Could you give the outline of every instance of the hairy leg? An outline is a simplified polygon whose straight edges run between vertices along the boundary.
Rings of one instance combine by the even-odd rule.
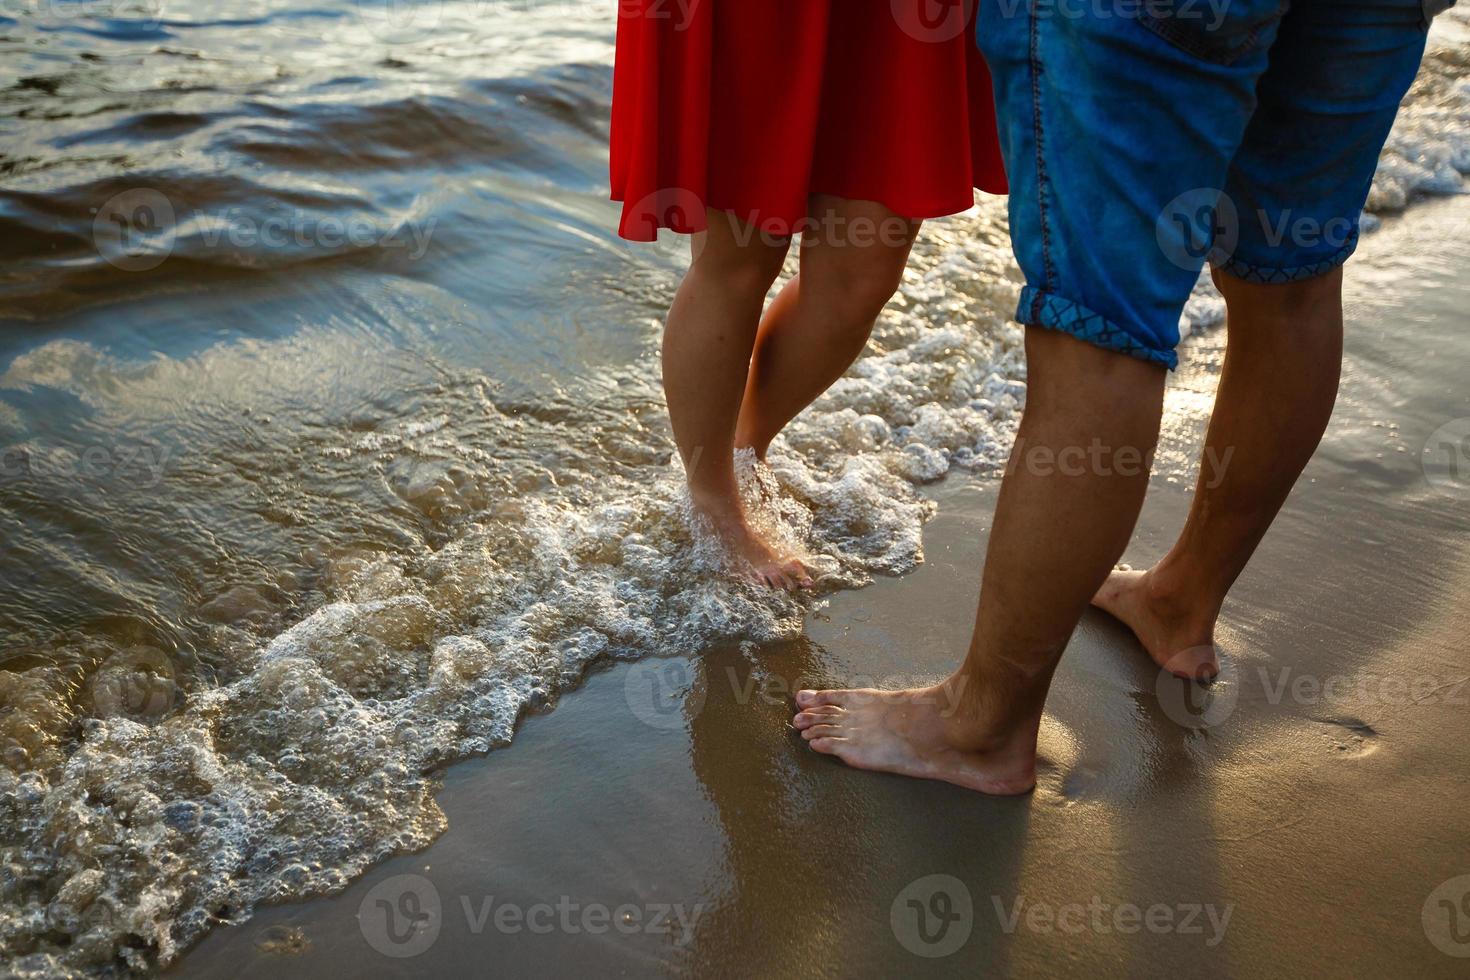
[[[736,446],[751,447],[762,460],[772,440],[797,415],[839,379],[862,352],[876,318],[896,290],[921,223],[899,216],[880,203],[845,199],[829,195],[813,195],[809,213],[814,226],[801,239],[800,273],[783,288],[761,321],[737,429]]]
[[[1343,358],[1342,270],[1297,283],[1269,285],[1249,283],[1217,271],[1214,278],[1228,304],[1226,355],[1190,512],[1179,539],[1164,558],[1148,571],[1117,570],[1111,575],[1093,601],[1131,627],[1156,662],[1183,676],[1208,677],[1218,672],[1213,631],[1227,592],[1245,567],[1319,443],[1335,403]]]
[[[851,766],[944,780],[989,793],[1024,793],[1034,785],[1036,737],[1051,676],[1077,623],[1129,539],[1143,501],[1162,408],[1164,368],[1088,345],[1058,331],[1027,328],[1028,401],[997,504],[984,572],[975,631],[966,660],[953,676],[934,688],[895,692],[853,691],[799,691],[795,724],[816,751],[836,755]]]
[[[766,294],[779,273],[788,243],[773,243],[724,212],[710,210],[707,229],[694,241],[694,258],[668,313],[662,352],[663,380],[674,436],[686,468],[691,501],[738,560],[748,565],[759,582],[790,589],[809,581],[799,561],[777,553],[750,528],[741,503],[733,460],[735,427],[754,340]]]

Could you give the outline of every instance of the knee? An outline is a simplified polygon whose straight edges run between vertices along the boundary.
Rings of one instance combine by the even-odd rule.
[[[817,276],[802,275],[802,288],[805,295],[820,304],[826,322],[844,329],[865,330],[869,328],[893,296],[901,283],[904,266],[901,262],[865,261],[859,259],[835,269],[830,269]]]
[[[1127,420],[1157,429],[1161,417],[1166,371],[1162,365],[1096,346],[1064,332],[1038,326],[1026,328],[1026,347],[1028,374],[1027,409],[1034,404],[1106,421]]]
[[[781,272],[785,252],[760,243],[752,243],[746,246],[732,247],[696,247],[695,255],[690,267],[690,274],[696,276],[710,287],[745,297],[763,298]]]
[[[1342,268],[1338,267],[1322,275],[1290,282],[1269,284],[1246,281],[1218,268],[1211,268],[1212,279],[1226,302],[1232,324],[1245,320],[1263,319],[1273,321],[1287,321],[1298,324],[1315,321],[1331,322],[1341,320]]]

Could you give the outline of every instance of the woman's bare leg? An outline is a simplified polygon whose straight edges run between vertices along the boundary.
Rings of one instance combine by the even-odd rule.
[[[686,468],[692,504],[709,522],[735,557],[749,565],[758,581],[790,590],[810,582],[799,560],[778,554],[749,527],[740,499],[733,461],[735,427],[764,300],[781,267],[789,242],[775,242],[745,226],[727,213],[710,209],[707,230],[695,238],[693,260],[668,313],[662,353],[664,387],[675,439]]]
[[[782,289],[761,320],[736,432],[735,446],[752,448],[762,460],[769,445],[782,428],[840,378],[862,352],[877,316],[898,287],[921,222],[901,217],[879,203],[846,199],[828,195],[813,195],[809,214],[813,225],[801,241],[800,273]]]

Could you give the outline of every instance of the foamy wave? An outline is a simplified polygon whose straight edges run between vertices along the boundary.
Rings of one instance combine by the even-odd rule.
[[[1380,159],[1367,206],[1369,213],[1380,214],[1404,210],[1420,194],[1457,194],[1466,191],[1465,173],[1470,173],[1470,76],[1470,46],[1453,43],[1431,43],[1421,71],[1398,117]],[[1435,34],[1470,28],[1470,9],[1450,8],[1435,27]]]

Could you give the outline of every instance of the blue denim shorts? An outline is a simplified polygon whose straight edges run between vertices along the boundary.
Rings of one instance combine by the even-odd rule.
[[[1027,282],[1016,318],[1023,324],[1062,330],[1099,346],[1174,367],[1180,313],[1206,260],[1244,280],[1277,284],[1321,275],[1343,263],[1357,245],[1359,220],[1384,142],[1423,54],[1429,21],[1446,0],[980,0],[977,37],[992,70],[1002,146],[1011,186],[1009,209],[1012,244]]]

